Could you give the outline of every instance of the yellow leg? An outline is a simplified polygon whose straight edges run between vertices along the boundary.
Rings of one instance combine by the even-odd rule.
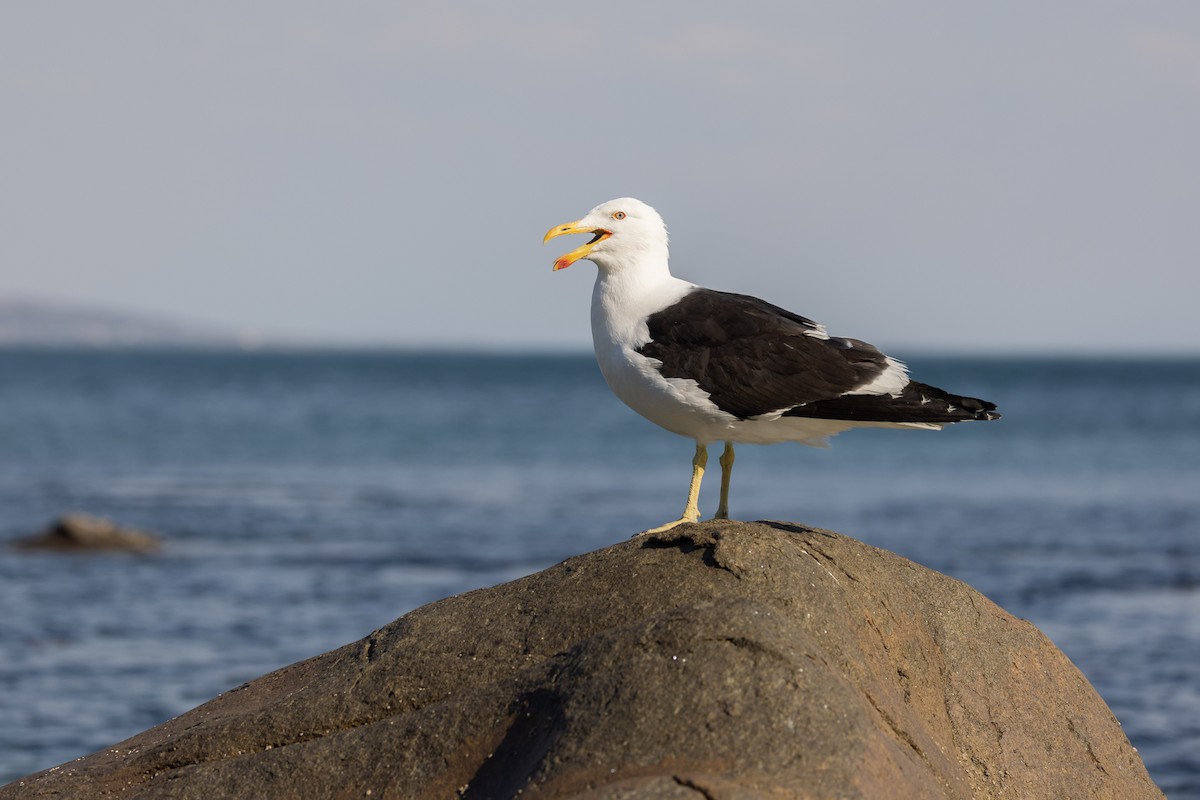
[[[699,521],[700,514],[698,506],[698,500],[701,483],[707,462],[707,449],[705,445],[697,443],[694,457],[692,462],[693,468],[687,503],[681,518],[663,525],[643,532],[643,534],[651,534],[664,532],[684,523]]]
[[[719,505],[714,519],[728,519],[728,498],[732,468],[735,460],[734,450],[732,442],[727,441],[719,461],[722,469],[722,475]]]

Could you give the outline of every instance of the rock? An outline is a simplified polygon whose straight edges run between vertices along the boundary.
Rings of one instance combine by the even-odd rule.
[[[708,522],[633,540],[575,558],[516,582],[454,596],[411,612],[359,642],[268,674],[122,744],[0,788],[0,798],[394,797],[399,798],[845,798],[1162,798],[1114,717],[1077,668],[1031,624],[1013,617],[964,584],[836,533],[777,523]]]
[[[24,550],[86,551],[130,551],[144,553],[155,551],[161,547],[161,539],[141,531],[120,527],[111,521],[83,514],[76,513],[63,516],[42,532],[13,542],[11,547]]]

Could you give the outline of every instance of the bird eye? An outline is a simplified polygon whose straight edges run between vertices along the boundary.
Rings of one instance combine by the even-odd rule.
[[[626,218],[626,213],[622,211],[617,211],[612,214],[612,217],[617,220],[622,220]]]

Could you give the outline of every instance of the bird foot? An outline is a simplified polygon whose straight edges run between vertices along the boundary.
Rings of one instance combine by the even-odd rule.
[[[646,530],[634,535],[634,538],[649,535],[662,533],[672,529],[682,524],[698,522],[698,514],[695,518],[683,517],[679,519],[651,529]]]

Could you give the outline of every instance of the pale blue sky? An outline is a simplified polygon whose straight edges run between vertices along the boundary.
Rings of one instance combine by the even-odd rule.
[[[893,351],[1200,351],[1200,2],[647,3],[614,0],[604,3],[251,3],[57,2],[0,4],[0,294],[157,312],[261,333],[335,342],[587,348],[591,263],[552,275],[551,262],[571,241],[540,245],[543,232],[614,196],[635,195],[655,206],[669,222],[675,274],[717,288],[752,293]]]

